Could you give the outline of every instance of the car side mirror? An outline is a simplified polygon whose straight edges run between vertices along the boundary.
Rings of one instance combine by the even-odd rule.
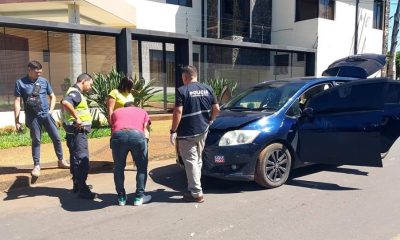
[[[308,107],[306,108],[302,111],[301,116],[302,117],[306,119],[312,119],[314,116],[314,110],[312,108],[308,108]]]
[[[222,105],[228,102],[232,97],[232,93],[229,87],[228,86],[224,86],[223,90],[222,90],[218,100],[219,104]]]

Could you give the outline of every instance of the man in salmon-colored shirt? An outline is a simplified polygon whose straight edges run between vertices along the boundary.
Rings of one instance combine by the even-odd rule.
[[[115,110],[111,117],[111,122],[112,134],[110,144],[115,165],[114,172],[114,180],[116,189],[118,196],[118,201],[119,205],[125,205],[127,199],[124,184],[124,171],[126,163],[127,154],[130,152],[136,164],[137,169],[136,182],[136,194],[133,203],[136,207],[150,201],[152,196],[148,195],[144,195],[147,178],[148,154],[148,142],[147,137],[149,136],[147,128],[150,123],[149,115],[146,111],[140,108],[134,107],[133,102],[128,102],[123,106],[125,107]]]

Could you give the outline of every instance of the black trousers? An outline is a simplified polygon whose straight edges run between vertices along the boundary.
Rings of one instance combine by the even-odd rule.
[[[77,184],[80,191],[87,188],[86,181],[88,176],[89,168],[89,154],[88,147],[87,132],[83,129],[78,131],[71,126],[65,126],[66,132],[66,137],[67,145],[69,149],[70,157],[70,171],[72,175],[73,182]]]

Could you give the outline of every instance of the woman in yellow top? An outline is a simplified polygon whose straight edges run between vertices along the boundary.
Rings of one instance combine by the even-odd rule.
[[[125,78],[122,78],[119,84],[117,89],[112,90],[108,95],[107,103],[108,109],[108,120],[110,124],[111,122],[111,116],[116,109],[123,107],[126,102],[133,102],[134,98],[131,92],[132,89],[134,84],[132,79],[128,77],[123,77]]]

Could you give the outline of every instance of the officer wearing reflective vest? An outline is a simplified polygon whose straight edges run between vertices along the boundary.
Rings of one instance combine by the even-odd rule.
[[[90,199],[94,199],[97,195],[91,191],[86,182],[89,170],[89,158],[87,134],[91,129],[92,117],[89,110],[89,107],[85,98],[82,93],[90,91],[93,83],[92,77],[86,73],[82,73],[78,77],[75,85],[69,88],[65,96],[61,102],[63,111],[63,125],[66,131],[66,135],[67,145],[69,149],[71,166],[70,169],[72,175],[73,185],[73,192],[78,194],[79,198]]]

